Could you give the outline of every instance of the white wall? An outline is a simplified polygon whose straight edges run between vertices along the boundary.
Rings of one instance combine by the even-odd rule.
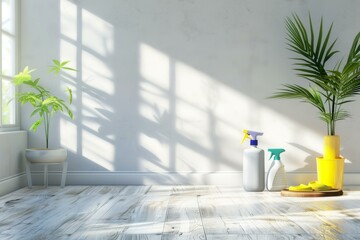
[[[12,132],[0,132],[0,192],[0,196],[1,196],[25,186],[24,161],[24,151],[27,147],[27,135],[26,131],[14,131]]]
[[[139,184],[162,183],[241,183],[242,153],[247,144],[241,145],[242,129],[260,130],[266,133],[260,139],[260,148],[281,147],[286,149],[283,159],[288,172],[296,173],[295,181],[303,181],[302,177],[313,178],[316,170],[315,157],[322,154],[322,136],[326,134],[325,124],[318,119],[316,109],[296,101],[284,101],[267,99],[281,84],[300,82],[292,69],[291,53],[286,48],[284,18],[294,12],[304,19],[311,12],[314,22],[318,22],[323,15],[326,26],[334,22],[333,37],[339,37],[336,47],[343,52],[339,56],[346,55],[353,39],[360,27],[359,1],[345,1],[325,0],[317,1],[253,0],[249,1],[229,0],[186,0],[180,1],[100,0],[72,1],[22,0],[21,63],[37,69],[37,75],[44,76],[52,58],[72,61],[71,65],[79,70],[76,74],[66,75],[66,81],[46,81],[42,83],[62,96],[66,85],[70,85],[74,89],[75,98],[74,103],[75,121],[71,121],[64,115],[56,118],[52,127],[51,146],[60,145],[69,149],[69,183],[133,183]],[[338,125],[338,133],[342,138],[342,154],[347,158],[346,173],[360,173],[359,149],[356,144],[360,141],[360,111],[358,102],[349,106],[354,117]],[[40,146],[44,140],[41,133],[30,134],[30,146]],[[22,108],[22,127],[27,128],[33,122],[28,119],[29,108]]]

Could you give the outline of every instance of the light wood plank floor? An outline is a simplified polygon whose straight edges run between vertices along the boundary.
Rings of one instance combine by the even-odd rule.
[[[31,189],[24,188],[0,198],[0,239],[148,239],[279,239],[360,239],[360,187],[346,188],[344,196],[338,197],[316,198],[285,198],[274,192],[248,193],[237,187],[199,186],[68,186],[63,189],[56,187],[35,187]]]

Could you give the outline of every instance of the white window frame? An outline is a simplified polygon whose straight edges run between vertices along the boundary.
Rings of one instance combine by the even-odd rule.
[[[14,55],[15,64],[14,68],[15,74],[19,72],[19,57],[20,53],[19,49],[20,21],[20,16],[19,12],[20,6],[20,0],[13,0],[15,5],[14,7],[15,9],[15,30],[14,34],[4,31],[2,27],[2,1],[0,4],[0,13],[1,25],[0,48],[0,71],[1,75],[0,90],[0,132],[7,131],[20,130],[20,113],[19,115],[20,108],[18,103],[14,95],[15,107],[15,124],[2,124],[2,80],[3,78],[11,80],[13,76],[6,76],[2,75],[2,33],[15,39],[15,47],[14,45],[15,57]],[[16,86],[15,90],[15,94],[20,90]]]

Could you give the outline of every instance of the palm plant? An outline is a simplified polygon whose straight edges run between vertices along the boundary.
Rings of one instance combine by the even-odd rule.
[[[25,92],[19,93],[17,96],[18,101],[23,105],[29,103],[34,109],[30,116],[38,115],[38,119],[31,125],[29,130],[36,131],[41,124],[44,124],[45,142],[46,149],[50,148],[49,147],[49,143],[50,125],[51,119],[54,115],[56,113],[60,111],[62,112],[66,111],[66,112],[71,119],[73,119],[73,114],[66,102],[62,99],[51,94],[51,92],[39,84],[40,78],[33,79],[31,73],[35,70],[30,70],[26,66],[23,71],[19,73],[14,77],[13,82],[15,86],[19,86],[23,85],[28,87],[30,90]],[[49,72],[53,72],[56,76],[59,74],[61,70],[76,71],[75,69],[67,67],[68,61],[61,62],[57,60],[53,60],[53,64],[50,68]],[[72,102],[72,90],[69,88],[67,88],[67,92],[69,97],[68,102],[70,105]]]
[[[334,50],[336,40],[331,40],[332,23],[327,32],[323,32],[323,18],[321,20],[318,32],[316,38],[311,17],[309,13],[309,27],[307,30],[298,15],[293,14],[292,18],[286,17],[287,41],[288,49],[297,55],[294,60],[296,74],[309,82],[307,88],[297,84],[283,84],[283,88],[280,89],[269,98],[299,99],[312,105],[318,109],[320,113],[320,119],[326,122],[328,135],[335,135],[335,126],[336,122],[350,117],[350,114],[343,108],[344,104],[355,101],[354,96],[360,94],[360,43],[359,45],[360,32],[356,35],[346,61],[344,65],[340,59],[332,69],[328,69],[327,65],[339,51]]]

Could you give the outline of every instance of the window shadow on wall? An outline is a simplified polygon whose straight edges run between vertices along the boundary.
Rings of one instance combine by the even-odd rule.
[[[273,135],[280,123],[271,123],[270,114],[280,115],[292,126],[291,133],[298,135],[296,127],[300,125],[308,132],[321,136],[320,124],[313,124],[313,119],[302,116],[308,109],[300,104],[291,105],[264,99],[275,90],[275,85],[280,85],[278,78],[285,77],[280,72],[289,57],[285,49],[283,27],[274,27],[274,40],[251,29],[256,26],[250,21],[256,17],[246,8],[228,9],[225,4],[217,3],[205,11],[196,3],[167,2],[161,7],[153,6],[149,3],[135,3],[119,1],[109,1],[105,7],[100,1],[61,1],[60,11],[61,24],[60,59],[76,59],[77,74],[65,76],[75,90],[75,123],[64,118],[60,120],[62,128],[66,129],[67,135],[60,134],[60,143],[70,149],[71,164],[69,169],[76,171],[142,172],[147,173],[176,173],[178,179],[189,183],[188,174],[198,172],[210,173],[221,171],[238,172],[242,170],[242,148],[240,144],[243,129],[262,126]],[[315,164],[302,165],[309,158],[296,159],[293,170],[313,171]],[[265,13],[264,19],[277,23],[284,18]],[[306,147],[298,144],[283,143],[302,152]],[[287,59],[277,65],[272,59],[274,54],[282,55],[278,59]],[[271,137],[264,139],[263,146],[272,146]],[[311,156],[318,151],[308,148]],[[274,83],[267,83],[274,78]]]

